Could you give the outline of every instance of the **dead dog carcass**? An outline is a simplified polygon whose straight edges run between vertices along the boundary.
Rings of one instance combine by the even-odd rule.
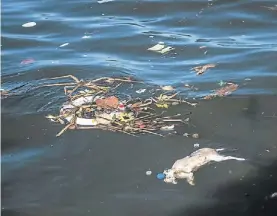
[[[177,160],[173,165],[171,169],[168,169],[163,172],[165,176],[164,181],[164,182],[168,183],[177,184],[177,179],[186,179],[189,184],[191,185],[195,185],[194,180],[194,172],[204,165],[213,161],[218,162],[228,160],[234,160],[243,161],[246,159],[231,156],[227,156],[221,155],[217,152],[224,150],[222,149],[203,148],[194,152],[190,155],[181,159]]]

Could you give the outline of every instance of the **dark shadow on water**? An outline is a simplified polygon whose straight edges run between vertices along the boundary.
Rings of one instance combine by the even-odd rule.
[[[2,210],[1,211],[1,215],[4,216],[29,216],[29,214],[23,213],[19,211],[9,210],[4,210],[6,209]]]
[[[217,190],[211,197],[215,200],[214,204],[207,205],[203,206],[195,205],[191,207],[184,209],[177,210],[169,216],[187,216],[191,215],[196,216],[211,216],[222,215],[229,216],[233,215],[254,216],[258,216],[265,215],[270,216],[277,215],[277,197],[273,198],[269,197],[272,193],[277,192],[277,160],[268,166],[261,167],[257,173],[257,175],[240,181],[240,180],[230,183],[226,183],[226,185],[220,186]]]
[[[134,215],[184,216],[251,215],[277,215],[277,199],[267,199],[273,192],[277,192],[277,175],[276,118],[265,118],[274,114],[277,104],[276,97],[264,96],[251,96],[237,98],[233,97],[201,102],[201,106],[194,108],[191,117],[191,126],[178,129],[180,134],[163,138],[145,135],[138,138],[115,133],[99,131],[70,131],[59,138],[55,138],[56,133],[63,128],[50,122],[43,117],[49,112],[14,115],[13,105],[5,103],[6,110],[11,112],[2,113],[2,159],[1,164],[2,214],[7,216],[22,215],[31,216],[112,215],[117,216]],[[226,148],[226,154],[234,155],[248,159],[245,163],[229,162],[209,165],[200,169],[196,174],[196,187],[190,187],[185,181],[181,181],[176,185],[170,185],[156,180],[156,174],[169,166],[177,159],[194,151],[194,145],[197,141],[201,147]],[[196,140],[182,136],[183,132],[200,134],[200,138]],[[189,108],[175,106],[172,113],[187,113]],[[151,169],[153,176],[146,176],[145,171]],[[27,108],[21,103],[18,110],[22,107]]]
[[[260,103],[259,105],[259,100],[254,96],[250,96],[248,100],[248,102],[247,106],[245,110],[245,116],[250,119],[256,120],[259,113],[259,111],[261,108]]]

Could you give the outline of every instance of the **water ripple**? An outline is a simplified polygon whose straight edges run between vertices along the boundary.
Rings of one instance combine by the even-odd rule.
[[[275,1],[251,1],[247,2],[213,1],[200,0],[191,2],[178,0],[169,2],[164,0],[138,1],[113,1],[108,3],[100,4],[96,1],[82,0],[60,1],[46,0],[38,2],[30,1],[22,2],[17,0],[13,2],[3,1],[2,30],[2,86],[9,89],[21,83],[34,83],[39,79],[61,75],[72,74],[86,78],[98,77],[104,75],[118,75],[127,74],[136,76],[154,84],[169,84],[180,85],[186,83],[210,86],[211,90],[219,80],[235,81],[242,85],[245,78],[252,78],[252,86],[244,85],[244,92],[253,92],[253,85],[257,87],[256,93],[271,93],[276,83],[269,86],[263,82],[258,81],[262,78],[269,79],[276,76],[277,63],[276,58],[277,12],[264,7],[274,6]],[[196,76],[190,69],[198,64],[217,63],[217,67],[201,76]],[[163,55],[146,50],[161,41],[176,49]],[[22,24],[33,20],[37,25],[31,28],[23,28]],[[21,64],[27,59],[33,59],[31,64]],[[60,48],[65,42],[69,45]]]

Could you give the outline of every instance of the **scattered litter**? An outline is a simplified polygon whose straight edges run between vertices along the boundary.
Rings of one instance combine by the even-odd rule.
[[[167,48],[164,43],[165,42],[159,42],[158,44],[154,45],[154,46],[147,49],[147,50],[157,52],[163,54],[164,54],[170,51],[175,49],[175,48],[168,46]]]
[[[111,2],[115,0],[98,0],[97,2],[100,4],[105,3]]]
[[[231,83],[227,83],[226,86],[221,88],[217,90],[215,90],[215,93],[210,94],[204,97],[204,99],[211,99],[215,97],[222,97],[230,95],[231,93],[237,90],[238,86],[237,84]]]
[[[69,45],[69,43],[65,43],[59,46],[60,47],[64,47],[68,45]]]
[[[125,85],[135,85],[136,83],[143,84],[141,82],[134,80],[129,77],[118,78],[104,77],[93,80],[82,81],[71,75],[66,76],[51,78],[56,80],[59,79],[71,78],[73,82],[66,82],[45,84],[39,87],[64,86],[64,92],[68,99],[61,107],[59,115],[56,116],[52,115],[45,116],[50,120],[61,124],[65,124],[65,127],[56,135],[59,136],[69,129],[96,129],[107,130],[115,132],[121,132],[129,135],[136,136],[136,134],[143,134],[147,133],[164,137],[165,136],[156,132],[162,130],[168,131],[173,130],[176,125],[185,124],[189,124],[183,120],[181,115],[177,114],[172,116],[164,116],[165,111],[159,113],[157,108],[169,108],[173,102],[184,103],[193,106],[197,105],[177,97],[178,92],[171,95],[161,94],[158,96],[153,95],[147,99],[136,98],[132,99],[130,95],[118,95],[117,87]],[[183,114],[186,117],[192,113]]]
[[[171,86],[165,86],[161,87],[163,89],[161,90],[169,91],[173,91],[175,89]]]
[[[208,46],[200,46],[199,49],[203,49],[207,47]]]
[[[163,173],[158,173],[157,175],[157,179],[162,180],[165,178],[165,174]]]
[[[145,91],[147,90],[145,89],[140,89],[135,92],[139,94],[146,92]]]
[[[193,70],[198,73],[196,74],[199,75],[203,74],[206,70],[210,68],[213,68],[217,65],[215,64],[208,64],[206,65],[193,67],[192,70]]]
[[[245,81],[251,81],[251,78],[245,78]]]
[[[199,138],[199,134],[197,133],[192,134],[186,133],[184,133],[183,136],[187,137],[191,137],[195,139],[198,139]],[[189,122],[189,118],[188,118],[183,121],[188,122]]]
[[[22,27],[32,27],[36,26],[36,22],[30,22],[23,24]]]
[[[33,63],[36,61],[32,58],[30,58],[22,60],[20,64],[26,65],[29,64]]]
[[[196,171],[204,165],[205,165],[211,162],[218,162],[228,160],[234,160],[243,161],[246,159],[236,157],[220,155],[218,152],[220,150],[209,148],[202,148],[181,159],[177,160],[176,161],[173,165],[171,169],[164,170],[165,178],[164,177],[164,182],[168,183],[177,184],[177,179],[186,179],[189,184],[191,185],[195,185],[194,178],[194,172]]]
[[[192,138],[197,139],[199,138],[199,134],[198,133],[194,133],[193,135],[192,133]]]
[[[188,137],[189,137],[190,134],[188,133],[184,133],[183,136]]]
[[[174,130],[174,125],[169,125],[171,126],[165,126],[161,127],[161,130],[165,131]]]
[[[152,171],[148,170],[150,171],[146,171],[146,175],[149,176],[152,174]]]
[[[200,146],[200,144],[196,143],[195,145],[194,143],[194,148],[199,148]]]

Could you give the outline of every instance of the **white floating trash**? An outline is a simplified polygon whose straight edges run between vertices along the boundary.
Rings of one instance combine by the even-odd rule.
[[[65,43],[59,46],[60,47],[64,47],[68,45],[69,45],[69,43]]]
[[[149,176],[152,174],[152,171],[148,170],[147,172],[146,170],[146,175]]]
[[[23,24],[22,27],[32,27],[36,26],[36,22],[30,22]]]

